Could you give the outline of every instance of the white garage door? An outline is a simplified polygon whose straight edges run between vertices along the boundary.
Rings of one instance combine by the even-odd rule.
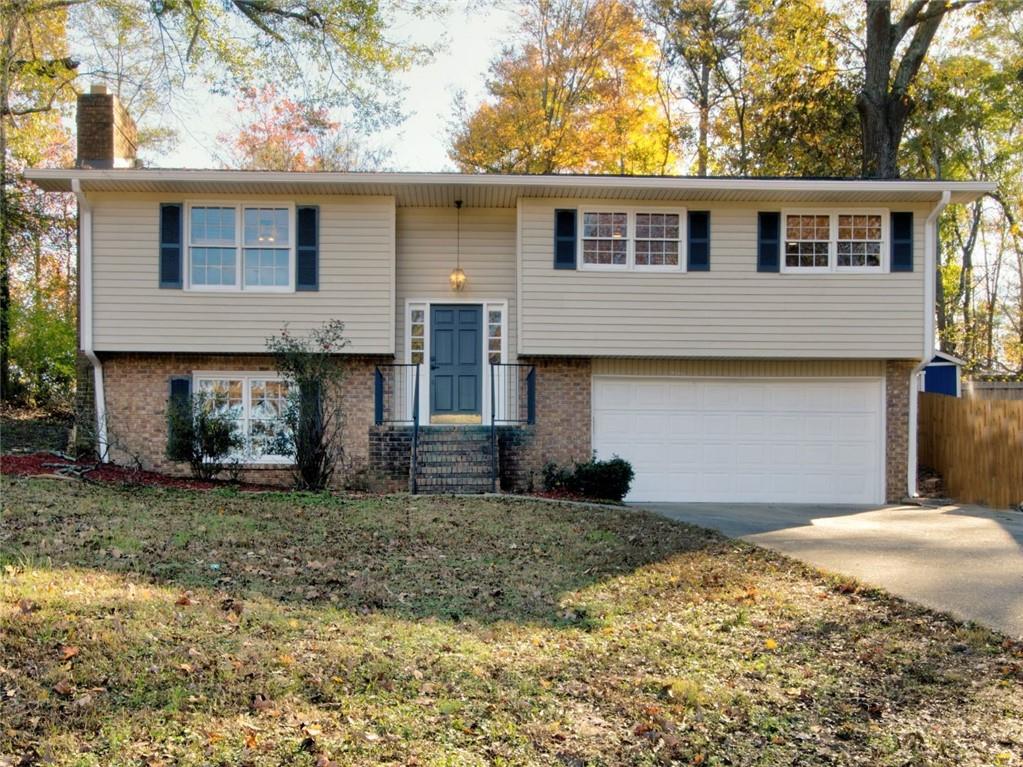
[[[883,500],[882,383],[880,379],[831,379],[827,380],[636,378],[595,376],[593,380],[593,444],[600,458],[618,455],[631,461],[636,475],[627,501],[692,501],[822,503],[877,503]]]

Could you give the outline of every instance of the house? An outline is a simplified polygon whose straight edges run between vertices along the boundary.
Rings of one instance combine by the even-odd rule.
[[[76,193],[80,205],[81,391],[96,414],[101,449],[117,459],[132,453],[153,469],[182,471],[165,459],[167,398],[191,391],[215,392],[230,405],[246,438],[247,469],[258,477],[280,472],[288,459],[266,453],[288,383],[277,379],[263,342],[286,324],[299,334],[335,317],[347,324],[345,452],[351,468],[381,486],[427,489],[489,489],[492,474],[507,488],[528,488],[544,464],[619,454],[635,465],[632,500],[843,503],[896,501],[915,491],[917,377],[932,360],[936,220],[944,205],[971,201],[992,188],[988,183],[811,179],[466,175],[447,173],[299,173],[135,168],[132,123],[111,95],[91,92],[80,97],[78,168],[30,170],[26,176],[45,190]]]
[[[961,371],[965,361],[952,355],[938,351],[934,355],[929,363],[924,369],[920,384],[920,390],[924,392],[941,394],[960,398],[962,392],[961,379]]]

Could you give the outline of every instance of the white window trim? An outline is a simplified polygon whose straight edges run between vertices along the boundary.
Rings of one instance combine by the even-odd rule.
[[[411,364],[411,313],[413,309],[424,309],[424,338],[423,361],[420,371],[420,409],[419,414],[420,424],[430,424],[430,399],[431,305],[463,304],[483,306],[482,334],[483,371],[481,385],[481,422],[485,425],[490,424],[490,369],[488,343],[488,311],[492,309],[502,311],[501,364],[509,363],[508,351],[509,303],[507,299],[496,299],[463,297],[457,298],[406,298],[404,311],[405,321],[403,346],[404,352],[403,362]]]
[[[577,235],[577,271],[608,271],[615,272],[628,271],[657,273],[662,272],[675,273],[687,271],[687,209],[674,207],[638,206],[589,205],[578,209]],[[637,213],[658,213],[675,214],[679,216],[678,265],[636,265],[635,260],[636,230],[635,222]],[[622,265],[606,264],[586,264],[583,257],[584,219],[587,213],[627,213],[626,264]]]
[[[218,370],[202,370],[192,372],[192,393],[199,392],[199,382],[203,380],[241,380],[243,384],[242,399],[246,422],[251,421],[250,410],[251,406],[250,397],[250,384],[251,380],[272,381],[286,381],[287,379],[272,371],[240,371]],[[239,458],[239,463],[246,466],[260,466],[264,465],[285,466],[294,465],[294,457],[287,456],[263,455],[257,458],[243,457]],[[229,455],[229,460],[235,457]]]
[[[890,215],[889,209],[873,208],[835,208],[819,209],[798,208],[781,210],[780,235],[780,273],[797,274],[855,274],[886,273],[890,272],[890,239],[889,235]],[[837,262],[838,222],[839,215],[877,215],[881,217],[881,265],[876,267],[868,266],[854,266],[838,267]],[[787,228],[787,219],[790,215],[794,216],[807,215],[829,215],[828,267],[791,267],[786,265],[785,248]]]
[[[240,201],[232,200],[190,200],[185,203],[186,215],[183,227],[183,237],[185,250],[184,267],[184,289],[200,292],[249,293],[286,293],[295,292],[296,253],[297,222],[296,217],[296,206],[294,202],[278,200]],[[244,254],[246,247],[244,243],[244,208],[284,208],[288,210],[289,222],[288,232],[289,238],[287,247],[289,252],[287,286],[261,286],[245,287],[244,282],[244,271],[245,267]],[[191,237],[191,219],[193,207],[208,207],[235,208],[235,228],[236,276],[234,285],[194,285],[191,281],[191,252],[193,247]]]

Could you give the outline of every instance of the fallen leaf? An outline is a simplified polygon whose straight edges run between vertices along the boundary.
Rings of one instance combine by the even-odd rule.
[[[773,650],[777,649],[778,645],[777,641],[770,638],[765,641],[765,648],[769,650]]]
[[[35,602],[29,599],[25,598],[19,601],[18,604],[20,610],[22,614],[28,614],[37,611],[39,608]]]
[[[176,600],[175,604],[179,606],[188,606],[193,604],[189,594],[183,594]]]
[[[80,651],[77,646],[63,646],[61,649],[61,656],[64,661],[69,660],[79,655]]]
[[[73,686],[67,679],[61,679],[53,688],[57,694],[65,697],[70,695],[73,690]]]
[[[247,731],[245,737],[245,745],[247,748],[254,749],[257,744],[257,739],[255,733],[251,731]]]

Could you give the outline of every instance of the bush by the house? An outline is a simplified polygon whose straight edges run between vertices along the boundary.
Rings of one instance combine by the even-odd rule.
[[[344,335],[344,323],[338,320],[332,320],[313,330],[304,338],[296,337],[285,327],[279,335],[266,339],[267,350],[274,356],[277,371],[297,388],[292,392],[285,418],[291,431],[292,443],[287,454],[294,454],[296,485],[301,489],[318,491],[326,488],[343,458],[342,437],[344,423],[341,390],[344,373],[340,351],[349,344]]]
[[[188,463],[194,477],[206,480],[214,478],[225,469],[229,456],[243,444],[237,430],[235,421],[217,409],[214,402],[206,395],[197,394],[179,399],[173,399],[168,402],[168,440],[166,454],[171,460]]]
[[[630,463],[616,455],[608,460],[598,460],[595,455],[589,461],[575,463],[573,467],[560,467],[553,463],[546,464],[543,469],[544,488],[548,491],[561,491],[588,498],[621,501],[627,494],[635,474]]]

